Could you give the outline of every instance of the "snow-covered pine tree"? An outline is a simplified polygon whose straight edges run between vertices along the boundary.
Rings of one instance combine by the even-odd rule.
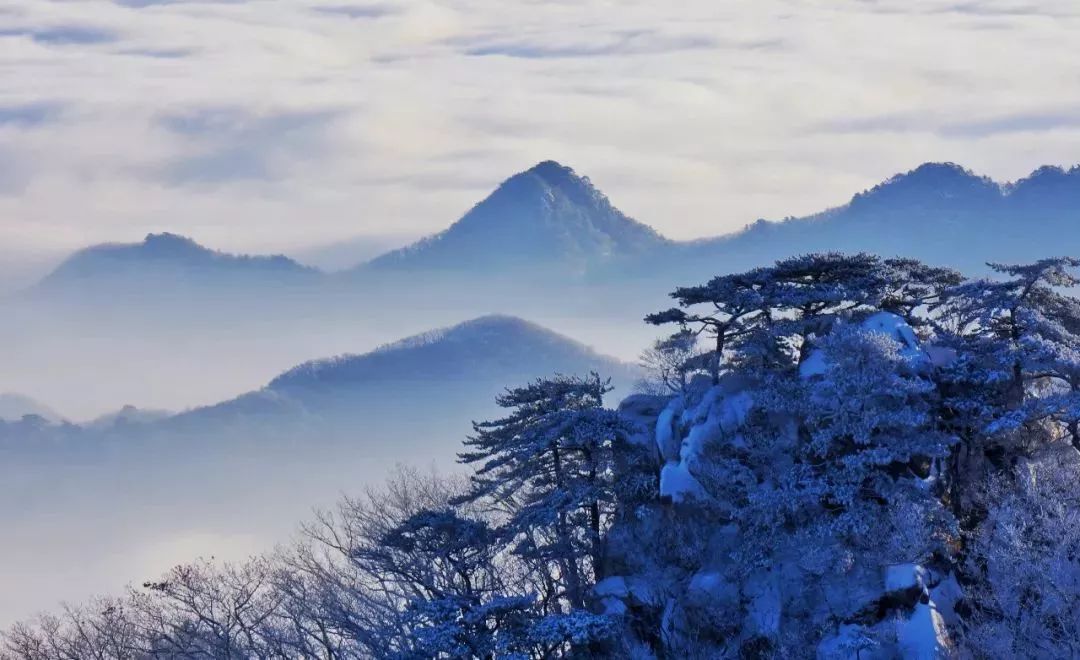
[[[679,307],[651,314],[645,317],[646,322],[655,325],[678,324],[681,330],[670,338],[674,340],[688,332],[698,336],[705,335],[711,339],[709,370],[714,384],[718,382],[723,363],[724,352],[732,348],[734,343],[749,334],[764,314],[761,288],[768,283],[768,270],[751,270],[743,274],[719,276],[702,285],[677,288],[670,296],[679,302]],[[705,307],[704,311],[693,313],[687,309]]]
[[[470,501],[486,500],[504,508],[508,518],[501,530],[515,540],[515,553],[547,571],[559,589],[552,595],[566,607],[554,602],[544,604],[553,612],[585,609],[588,584],[603,574],[603,536],[616,506],[614,468],[616,451],[633,429],[613,411],[603,408],[603,396],[611,389],[608,381],[593,373],[586,377],[558,376],[511,389],[497,399],[499,405],[512,411],[506,418],[474,424],[475,434],[464,442],[468,449],[460,454],[460,462],[479,465],[472,477],[473,489],[465,498]]]

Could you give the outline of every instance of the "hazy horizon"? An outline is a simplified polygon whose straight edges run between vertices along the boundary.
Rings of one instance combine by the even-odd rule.
[[[852,193],[926,161],[954,161],[998,180],[1015,180],[1042,164],[1076,163],[1080,137],[1077,46],[1068,36],[1080,20],[1080,10],[1068,2],[905,3],[890,1],[808,5],[775,0],[719,6],[711,2],[684,3],[677,13],[642,2],[625,2],[613,13],[605,2],[520,6],[481,1],[342,2],[304,7],[281,1],[204,2],[133,0],[54,4],[8,1],[0,4],[8,26],[0,35],[10,75],[0,100],[0,147],[9,166],[0,169],[0,241],[7,249],[65,251],[104,241],[132,241],[149,232],[172,231],[231,252],[277,252],[367,235],[423,235],[444,229],[503,179],[541,160],[556,159],[591,177],[628,214],[676,240],[729,233],[756,219],[810,214],[846,201]]]

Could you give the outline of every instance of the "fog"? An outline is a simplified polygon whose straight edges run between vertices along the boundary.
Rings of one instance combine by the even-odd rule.
[[[502,389],[526,378],[576,367],[581,358],[573,354],[561,363],[525,347],[516,369],[490,368],[431,376],[431,382],[387,384],[385,397],[368,389],[357,390],[337,409],[306,400],[300,412],[260,409],[244,399],[162,422],[40,427],[10,422],[0,437],[0,523],[7,532],[0,567],[0,584],[20,599],[0,599],[0,626],[94,595],[113,594],[157,577],[173,565],[207,555],[223,560],[241,559],[289,541],[315,508],[332,506],[340,496],[380,484],[395,465],[403,462],[441,471],[456,470],[455,456],[473,421],[496,414],[493,398]],[[79,425],[128,405],[147,410],[182,411],[223,402],[266,386],[275,376],[305,361],[347,353],[359,354],[405,337],[492,312],[515,313],[610,355],[632,362],[656,331],[639,320],[649,309],[587,287],[565,289],[559,296],[515,296],[491,286],[462,296],[459,282],[443,287],[434,281],[422,290],[359,293],[350,285],[291,290],[163,291],[158,294],[8,298],[0,307],[0,390],[26,395]]]
[[[668,303],[661,294],[625,305],[609,298],[601,304],[599,292],[566,290],[559,299],[535,297],[513,301],[498,295],[475,296],[468,300],[437,294],[365,295],[353,292],[305,291],[292,296],[266,297],[256,292],[210,302],[175,299],[142,298],[122,303],[112,300],[52,302],[48,305],[16,301],[0,303],[0,392],[17,392],[40,401],[73,421],[85,421],[127,406],[176,411],[211,404],[263,386],[278,373],[307,360],[349,353],[362,353],[397,339],[497,311],[526,318],[613,356],[632,362],[657,331],[640,322],[645,314]]]

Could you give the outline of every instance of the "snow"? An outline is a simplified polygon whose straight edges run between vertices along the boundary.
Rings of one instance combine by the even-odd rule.
[[[724,431],[730,433],[741,427],[745,422],[753,405],[753,398],[749,392],[742,391],[723,399],[719,412],[719,424]]]
[[[879,311],[866,318],[860,325],[865,329],[883,333],[895,339],[909,348],[919,349],[919,342],[912,328],[902,317],[891,312]]]
[[[899,591],[905,591],[915,588],[925,589],[928,579],[928,573],[925,568],[916,564],[908,563],[888,566],[885,573],[885,591],[889,593]]]
[[[958,355],[956,350],[951,348],[931,345],[925,347],[924,350],[929,359],[931,364],[936,367],[944,367],[948,366],[954,362]]]
[[[933,357],[924,351],[913,329],[903,318],[890,312],[879,311],[864,319],[860,327],[866,330],[886,335],[901,345],[901,356],[914,363],[926,363],[939,364],[935,360],[949,361],[948,349],[939,349]],[[800,377],[804,379],[824,375],[830,368],[823,351],[819,349],[812,349],[799,366]]]
[[[686,406],[681,397],[672,400],[659,415],[656,425],[656,442],[661,455],[666,461],[660,476],[660,495],[678,503],[690,497],[705,498],[705,492],[693,474],[693,469],[700,459],[703,449],[708,443],[727,438],[735,444],[743,443],[744,439],[736,433],[745,423],[754,402],[750,393],[745,390],[734,391],[731,382],[710,387],[695,405]],[[680,442],[677,435],[679,428],[690,428],[686,436]]]
[[[897,640],[904,660],[935,660],[949,656],[949,649],[945,624],[941,616],[931,604],[919,603],[910,618],[899,622],[897,630]]]
[[[605,597],[600,600],[600,602],[602,613],[609,616],[620,616],[625,615],[628,609],[623,600],[613,597]]]
[[[828,370],[823,351],[814,348],[807,356],[799,366],[799,373],[801,378],[806,379],[815,376],[824,375]]]
[[[658,417],[656,425],[656,443],[661,456],[665,460],[678,460],[678,444],[675,439],[675,416],[682,414],[683,403],[681,398],[676,398],[671,401]]]
[[[622,400],[618,407],[619,415],[633,425],[635,431],[628,436],[628,441],[636,445],[647,446],[655,442],[657,419],[671,402],[671,397],[643,394],[633,394]]]
[[[613,597],[622,598],[629,595],[629,589],[624,577],[620,576],[613,576],[604,579],[597,583],[593,589],[595,594],[602,597]]]
[[[739,603],[739,590],[736,584],[727,579],[720,573],[713,571],[699,571],[693,575],[688,584],[688,592],[705,597],[708,601],[723,603],[729,605]]]
[[[951,573],[934,587],[930,591],[930,599],[946,624],[959,624],[959,618],[955,610],[955,605],[964,597],[963,589],[957,580],[955,574]]]
[[[902,345],[901,354],[908,359],[917,362],[923,362],[929,360],[911,326],[901,317],[890,312],[880,311],[866,318],[860,326],[865,329],[884,334]]]
[[[753,405],[753,397],[745,390],[729,393],[724,385],[717,385],[710,389],[699,404],[683,415],[684,423],[690,422],[694,424],[682,444],[680,458],[683,463],[693,462],[699,457],[704,446],[708,443],[729,437],[743,425]]]
[[[699,424],[706,420],[714,403],[723,393],[723,389],[720,385],[716,385],[709,388],[703,395],[700,401],[695,405],[686,409],[682,414],[680,420],[680,425],[684,427]]]
[[[660,497],[669,498],[674,502],[681,502],[690,498],[705,498],[705,491],[697,480],[690,472],[686,464],[669,462],[662,468],[660,478]]]

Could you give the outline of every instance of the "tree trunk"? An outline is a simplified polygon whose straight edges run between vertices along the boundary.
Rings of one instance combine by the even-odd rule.
[[[560,510],[557,515],[556,532],[560,548],[560,558],[566,584],[567,597],[571,604],[572,608],[584,609],[584,603],[581,582],[573,552],[573,546],[565,511]],[[556,488],[562,491],[564,482],[560,448],[557,443],[553,447],[553,458]]]
[[[594,500],[589,506],[592,541],[592,560],[594,576],[594,582],[598,582],[603,579],[603,572],[602,541],[600,527],[600,507],[598,502]]]
[[[720,366],[725,345],[725,330],[717,327],[716,334],[716,347],[711,366],[711,379],[713,385],[717,385],[719,381]]]

